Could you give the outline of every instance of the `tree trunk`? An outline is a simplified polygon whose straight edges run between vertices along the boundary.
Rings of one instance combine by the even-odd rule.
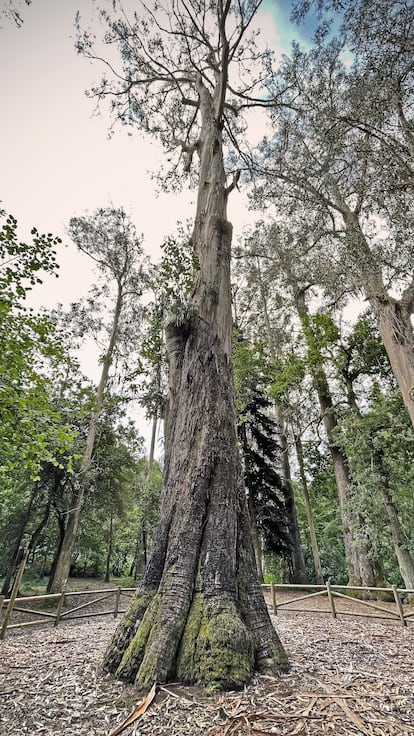
[[[150,449],[148,461],[147,483],[149,487],[151,483],[155,451],[155,446],[157,429],[158,419],[156,415],[154,415],[153,420],[151,436]],[[141,527],[142,544],[143,556],[143,560],[144,572],[147,565],[148,557],[148,540],[146,519],[143,517]]]
[[[113,547],[113,516],[111,512],[110,520],[108,525],[107,544],[107,553],[106,558],[105,579],[104,577],[105,582],[110,582],[110,564],[112,555]]]
[[[63,514],[55,507],[56,512],[59,531],[59,537],[58,544],[56,548],[50,571],[48,583],[46,592],[50,593],[51,591],[56,569],[58,561],[59,560],[64,538],[65,534],[65,524]]]
[[[16,564],[15,562],[21,545],[28,522],[30,518],[36,496],[38,493],[38,487],[35,485],[32,489],[27,508],[22,514],[19,520],[17,528],[14,537],[14,543],[7,568],[1,591],[1,595],[5,595],[7,597],[11,591],[11,584],[16,568]]]
[[[288,566],[290,581],[295,584],[308,583],[309,579],[306,567],[301,541],[292,481],[289,459],[289,451],[284,419],[281,409],[275,401],[275,415],[278,425],[278,433],[281,452],[281,471],[289,520],[289,534],[291,546],[291,552]],[[270,321],[266,294],[263,282],[259,258],[257,258],[257,273],[262,304],[271,359],[274,365],[276,364],[276,351]]]
[[[323,574],[321,564],[319,550],[315,528],[311,502],[308,487],[304,464],[303,450],[301,438],[298,434],[295,433],[295,445],[303,495],[304,499],[312,552],[316,576],[316,583],[322,585],[324,584]]]
[[[252,490],[248,488],[248,506],[252,537],[252,542],[254,550],[256,565],[259,580],[262,584],[263,580],[262,557],[262,552],[259,534],[257,524],[256,510],[254,496]]]
[[[348,581],[350,585],[374,587],[376,583],[375,564],[370,558],[369,551],[370,545],[358,540],[358,532],[361,526],[359,515],[355,515],[353,508],[353,499],[352,480],[347,458],[345,454],[335,439],[335,434],[338,426],[327,377],[323,368],[321,355],[315,356],[315,347],[308,313],[305,301],[304,292],[294,287],[295,304],[301,321],[308,346],[309,353],[313,353],[310,363],[310,369],[314,385],[318,398],[323,422],[328,440],[337,490],[343,530],[344,546],[348,569]]]
[[[372,449],[372,456],[374,465],[379,477],[379,489],[382,497],[385,510],[388,518],[392,541],[399,568],[404,584],[407,589],[414,589],[414,562],[410,554],[406,538],[400,522],[398,509],[390,489],[386,472],[383,461],[383,453],[381,449]]]
[[[378,321],[379,331],[404,402],[412,423],[414,427],[414,332],[411,318],[414,311],[414,279],[407,287],[399,299],[392,297],[385,287],[380,263],[372,253],[359,221],[357,215],[349,209],[345,202],[341,200],[340,204],[343,210],[343,218],[351,242],[357,243],[360,262],[360,281],[365,294],[373,309]]]
[[[414,426],[414,334],[411,319],[411,307],[406,305],[403,300],[398,301],[388,296],[387,300],[383,299],[371,298],[371,303],[377,317],[379,330],[382,340],[390,361],[393,373],[400,389],[404,403],[409,414],[412,423]]]
[[[147,687],[155,681],[164,682],[173,677],[188,683],[197,683],[214,688],[240,688],[249,680],[255,668],[276,671],[287,667],[287,658],[271,622],[258,579],[238,450],[231,363],[232,337],[230,283],[231,226],[226,217],[227,194],[222,154],[222,119],[226,78],[223,72],[214,93],[210,93],[199,78],[197,82],[202,126],[199,148],[200,162],[200,180],[195,224],[192,242],[199,266],[192,299],[192,312],[186,322],[178,325],[171,321],[165,329],[169,362],[170,396],[166,460],[160,520],[150,558],[138,593],[116,631],[105,655],[104,667],[123,679],[136,682],[139,688]]]
[[[277,419],[280,427],[279,436],[281,447],[281,459],[282,477],[289,522],[289,537],[291,545],[291,549],[289,561],[289,581],[295,584],[304,584],[309,583],[309,579],[302,547],[294,493],[291,477],[288,449],[288,445],[280,410],[275,406]]]
[[[349,585],[376,587],[376,573],[375,562],[370,558],[369,549],[369,543],[365,543],[358,538],[358,533],[361,528],[361,521],[359,515],[355,515],[353,508],[353,498],[352,481],[346,456],[335,440],[335,432],[337,426],[332,399],[330,395],[328,385],[326,380],[326,386],[319,385],[317,390],[323,421],[328,439],[337,489],[343,530],[344,545],[348,566]]]
[[[243,424],[241,429],[242,445],[242,463],[247,495],[247,502],[252,536],[252,540],[254,551],[259,582],[263,583],[262,551],[257,521],[256,503],[253,490],[249,485],[251,474],[251,468],[249,467],[248,448],[248,438],[245,424]]]
[[[32,562],[34,559],[35,553],[37,545],[39,541],[40,536],[42,532],[49,520],[52,501],[50,497],[47,502],[41,519],[36,528],[31,535],[30,541],[28,547],[31,556]]]
[[[91,463],[95,440],[99,417],[102,409],[104,394],[117,338],[123,298],[122,285],[118,281],[118,288],[117,299],[114,311],[110,341],[103,362],[101,375],[95,398],[95,408],[91,416],[85,448],[80,471],[74,479],[73,486],[72,508],[68,512],[65,533],[59,556],[57,560],[51,589],[52,593],[61,592],[66,585],[70,570],[72,553],[76,537],[85,491],[85,475]]]

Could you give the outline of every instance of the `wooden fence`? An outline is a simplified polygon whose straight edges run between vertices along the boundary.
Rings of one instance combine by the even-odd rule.
[[[298,585],[278,584],[262,585],[263,590],[269,594],[274,614],[278,615],[281,611],[292,612],[327,614],[336,619],[339,616],[352,616],[381,619],[399,623],[404,626],[414,622],[414,611],[412,606],[403,604],[402,600],[414,595],[414,590],[401,589],[394,586],[390,588],[371,588],[352,586],[339,586],[328,583],[324,585]],[[115,618],[126,610],[121,607],[121,599],[131,598],[135,592],[136,588],[116,588],[86,591],[64,591],[60,593],[34,596],[18,597],[17,592],[21,581],[18,574],[10,599],[0,598],[0,640],[4,639],[8,630],[33,626],[52,622],[57,627],[61,621],[72,620],[96,616],[111,615]],[[74,606],[68,607],[68,600],[81,597],[91,599]],[[12,615],[16,613],[32,616],[29,620],[21,619],[10,624]],[[112,606],[102,608],[102,602],[113,598]],[[377,602],[386,596],[392,600],[388,604]],[[38,608],[27,608],[29,603],[40,604]],[[316,598],[322,604],[318,607],[312,606]],[[289,591],[293,596],[284,598]],[[363,596],[369,596],[371,600],[366,600]],[[54,607],[54,611],[44,610]]]
[[[58,626],[61,621],[72,620],[96,616],[111,615],[115,618],[120,614],[124,613],[126,609],[121,607],[121,598],[130,598],[136,592],[136,588],[125,588],[118,587],[110,589],[75,591],[63,591],[62,593],[20,597],[11,595],[9,599],[0,598],[0,640],[4,639],[8,630],[53,622],[54,626]],[[91,600],[84,601],[78,605],[67,607],[69,599],[80,597],[85,598],[91,597]],[[13,613],[25,614],[33,617],[29,620],[22,619],[14,623],[10,622]],[[115,599],[111,608],[101,608],[102,602],[111,598]],[[40,608],[27,608],[29,603],[40,604]],[[84,611],[93,606],[95,610]],[[44,609],[54,607],[54,611]]]
[[[351,616],[380,619],[400,622],[404,626],[414,622],[414,611],[412,605],[404,605],[403,600],[413,600],[414,590],[398,588],[394,586],[387,588],[333,585],[328,582],[324,585],[305,585],[273,584],[261,586],[270,594],[273,612],[276,616],[281,610],[306,613],[329,614],[335,619],[339,616]],[[312,607],[313,601],[325,599],[327,606]],[[290,592],[294,595],[285,599],[285,594]],[[390,603],[381,602],[388,599]],[[311,606],[306,604],[311,600]]]

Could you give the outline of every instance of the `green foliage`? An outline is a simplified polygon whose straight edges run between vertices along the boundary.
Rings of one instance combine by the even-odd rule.
[[[200,268],[193,250],[189,228],[189,223],[185,226],[178,222],[177,235],[166,237],[161,246],[163,254],[159,265],[156,270],[155,285],[155,293],[159,296],[158,301],[164,314],[173,312],[178,324],[183,319],[188,311],[191,292],[193,288],[195,275]]]
[[[283,405],[289,404],[289,394],[293,391],[302,391],[302,386],[306,373],[306,363],[303,357],[292,352],[279,357],[275,369],[274,378],[271,387],[270,394],[278,404]]]
[[[379,334],[377,323],[371,310],[367,310],[356,322],[346,340],[343,346],[343,360],[347,363],[346,367],[349,375],[355,380],[358,376],[371,376],[380,378],[393,384],[393,376],[390,365],[389,360]]]
[[[141,385],[140,396],[148,417],[161,417],[167,393],[167,357],[163,334],[164,323],[171,318],[178,324],[182,324],[192,316],[191,296],[195,275],[199,267],[193,252],[188,226],[178,223],[177,235],[166,237],[162,245],[163,254],[159,265],[152,269],[151,282],[154,298],[148,309],[147,325],[140,353],[140,370],[145,378]]]
[[[250,401],[255,390],[263,390],[270,385],[272,374],[272,369],[271,362],[265,342],[258,340],[251,342],[245,340],[240,332],[236,332],[234,339],[233,354],[233,373],[235,390],[236,406],[241,417],[243,417],[244,410]]]
[[[57,263],[55,247],[61,243],[61,239],[49,234],[39,234],[36,228],[31,229],[32,240],[30,244],[18,241],[17,228],[17,220],[9,214],[0,229],[0,285],[1,303],[5,302],[10,306],[19,306],[19,300],[24,300],[28,292],[37,284],[42,283],[42,273],[55,273],[59,267]]]
[[[355,501],[366,522],[376,556],[383,561],[386,579],[401,586],[402,582],[391,543],[388,523],[384,523],[384,509],[381,488],[385,482],[399,510],[400,521],[408,542],[408,548],[414,558],[414,535],[413,512],[414,508],[412,492],[414,481],[414,431],[399,392],[394,389],[383,390],[376,381],[368,397],[369,403],[364,413],[358,416],[350,412],[343,416],[339,440],[347,452],[357,492]]]
[[[37,315],[25,308],[24,301],[28,291],[36,284],[41,282],[43,272],[55,273],[57,267],[54,246],[61,241],[49,234],[44,236],[32,229],[33,241],[30,245],[19,242],[17,236],[17,221],[9,216],[0,231],[0,283],[2,291],[0,305],[0,419],[1,426],[0,447],[0,478],[2,484],[8,484],[7,477],[14,474],[17,469],[27,472],[31,478],[38,478],[41,463],[46,462],[61,464],[65,455],[70,468],[71,459],[67,454],[70,449],[77,431],[62,420],[57,404],[57,391],[53,374],[57,364],[67,360],[65,336],[61,334],[53,320],[45,313]]]
[[[318,441],[309,440],[303,444],[305,469],[308,480],[308,489],[311,501],[323,575],[324,579],[341,584],[346,584],[348,580],[348,575],[345,557],[341,520],[338,506],[337,493],[330,456]],[[313,559],[303,496],[298,490],[295,497],[301,534],[301,538],[306,562],[306,566],[312,577],[313,572]]]

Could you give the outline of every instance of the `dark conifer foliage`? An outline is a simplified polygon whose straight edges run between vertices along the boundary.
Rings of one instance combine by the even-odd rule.
[[[272,403],[262,391],[256,389],[252,391],[250,400],[244,411],[238,426],[239,440],[242,448],[245,484],[248,491],[253,497],[258,530],[263,540],[266,551],[272,552],[283,557],[289,557],[290,547],[288,521],[285,493],[282,479],[277,471],[280,461],[280,448],[277,436],[277,422],[268,414]]]

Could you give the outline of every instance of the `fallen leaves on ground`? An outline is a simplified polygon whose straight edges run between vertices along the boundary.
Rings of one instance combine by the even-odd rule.
[[[188,688],[175,684],[160,686],[153,703],[121,732],[127,736],[257,736],[263,735],[294,736],[325,734],[339,736],[414,736],[413,627],[404,628],[395,623],[348,619],[340,621],[318,615],[300,615],[291,613],[273,619],[290,657],[291,672],[278,678],[259,676],[241,692],[221,693],[208,698],[200,688]],[[66,624],[56,629],[31,630],[10,635],[0,646],[0,736],[59,736],[106,736],[124,721],[140,700],[133,686],[118,682],[100,671],[103,652],[116,625],[113,619],[89,619],[85,622]]]

